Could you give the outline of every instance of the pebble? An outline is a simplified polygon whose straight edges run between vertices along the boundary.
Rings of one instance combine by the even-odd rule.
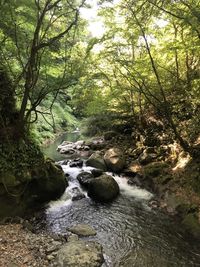
[[[50,261],[54,259],[55,258],[54,255],[47,255],[47,259]]]

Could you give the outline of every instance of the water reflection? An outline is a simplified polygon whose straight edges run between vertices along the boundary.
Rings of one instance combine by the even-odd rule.
[[[45,156],[50,158],[56,161],[62,160],[67,158],[67,156],[65,155],[60,154],[57,150],[58,145],[59,145],[64,141],[76,142],[77,141],[81,139],[81,135],[79,129],[78,131],[77,129],[73,132],[68,133],[68,132],[63,134],[57,138],[54,142],[46,147],[43,147],[41,148]]]

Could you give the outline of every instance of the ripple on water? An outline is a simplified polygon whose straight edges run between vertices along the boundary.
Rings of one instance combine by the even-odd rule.
[[[65,233],[67,228],[75,224],[84,223],[91,225],[97,232],[97,236],[90,238],[98,241],[103,245],[106,256],[106,262],[108,267],[130,267],[134,266],[139,267],[164,267],[173,266],[184,267],[200,266],[200,257],[198,249],[199,245],[193,242],[189,242],[185,240],[177,225],[167,216],[158,211],[156,212],[148,208],[147,204],[153,195],[149,192],[143,189],[133,186],[128,185],[126,178],[115,176],[115,180],[118,182],[121,192],[120,196],[110,204],[98,204],[87,198],[72,202],[69,198],[67,191],[63,195],[60,200],[56,201],[50,202],[44,221],[39,223],[45,224],[48,231],[59,233]],[[63,166],[64,171],[69,173],[72,178],[70,182],[70,186],[78,185],[76,177],[81,170],[76,168],[70,168],[67,166]],[[86,170],[89,171],[88,167]]]

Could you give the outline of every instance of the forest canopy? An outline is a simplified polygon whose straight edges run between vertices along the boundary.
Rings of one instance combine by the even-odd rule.
[[[195,0],[160,1],[154,0],[98,1],[98,18],[103,25],[104,30],[101,35],[92,35],[89,30],[87,20],[81,16],[81,9],[90,9],[91,1],[37,0],[33,1],[23,0],[17,1],[0,1],[0,55],[1,67],[7,74],[12,83],[12,94],[16,101],[17,118],[21,129],[30,130],[44,128],[48,131],[52,130],[56,133],[58,126],[65,129],[69,124],[76,125],[76,120],[88,117],[93,121],[97,131],[106,130],[111,126],[122,129],[119,125],[124,125],[132,129],[138,129],[142,132],[147,131],[148,125],[155,121],[161,125],[165,133],[170,135],[180,143],[187,152],[198,141],[200,120],[200,26],[200,2]],[[4,127],[8,126],[4,119]]]

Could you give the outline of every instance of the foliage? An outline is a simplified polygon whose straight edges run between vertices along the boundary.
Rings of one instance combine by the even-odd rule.
[[[105,25],[105,34],[101,37],[91,37],[86,28],[86,22],[79,17],[79,9],[85,5],[85,1],[56,1],[51,0],[33,1],[22,0],[18,1],[1,1],[1,10],[4,14],[0,19],[1,52],[0,57],[3,68],[8,70],[11,78],[19,112],[19,121],[23,121],[28,129],[33,129],[36,138],[51,137],[50,128],[55,132],[70,125],[74,126],[76,122],[73,116],[79,119],[90,117],[96,132],[127,123],[131,127],[145,131],[149,120],[154,119],[162,122],[165,132],[175,138],[186,151],[191,152],[191,147],[196,141],[199,135],[200,101],[200,72],[199,49],[200,45],[199,18],[199,1],[165,1],[143,0],[99,1],[99,16]]]
[[[106,26],[106,32],[102,38],[91,43],[88,61],[87,76],[83,78],[81,84],[75,88],[73,104],[79,112],[84,115],[97,117],[102,114],[116,114],[119,118],[123,115],[129,117],[133,127],[135,126],[144,131],[150,117],[156,120],[161,120],[167,133],[173,135],[183,148],[189,152],[192,145],[198,138],[200,130],[199,126],[200,110],[200,74],[199,49],[200,45],[199,30],[199,8],[196,1],[156,1],[152,0],[144,1],[125,1],[121,0],[117,4],[103,5],[99,13]]]
[[[67,90],[72,87],[77,83],[80,76],[80,71],[77,65],[80,59],[80,48],[81,34],[79,33],[78,25],[83,28],[84,22],[79,21],[79,9],[83,6],[85,1],[64,1],[60,0],[56,1],[51,0],[33,1],[22,0],[20,1],[0,1],[1,12],[0,21],[0,40],[1,44],[0,53],[0,57],[2,68],[8,71],[12,81],[13,92],[17,97],[16,99],[19,112],[18,121],[19,129],[21,128],[25,131],[29,131],[31,123],[36,122],[39,115],[44,117],[53,115],[54,104],[66,101],[68,97]],[[72,49],[76,47],[75,51]],[[49,104],[47,107],[47,100]]]

